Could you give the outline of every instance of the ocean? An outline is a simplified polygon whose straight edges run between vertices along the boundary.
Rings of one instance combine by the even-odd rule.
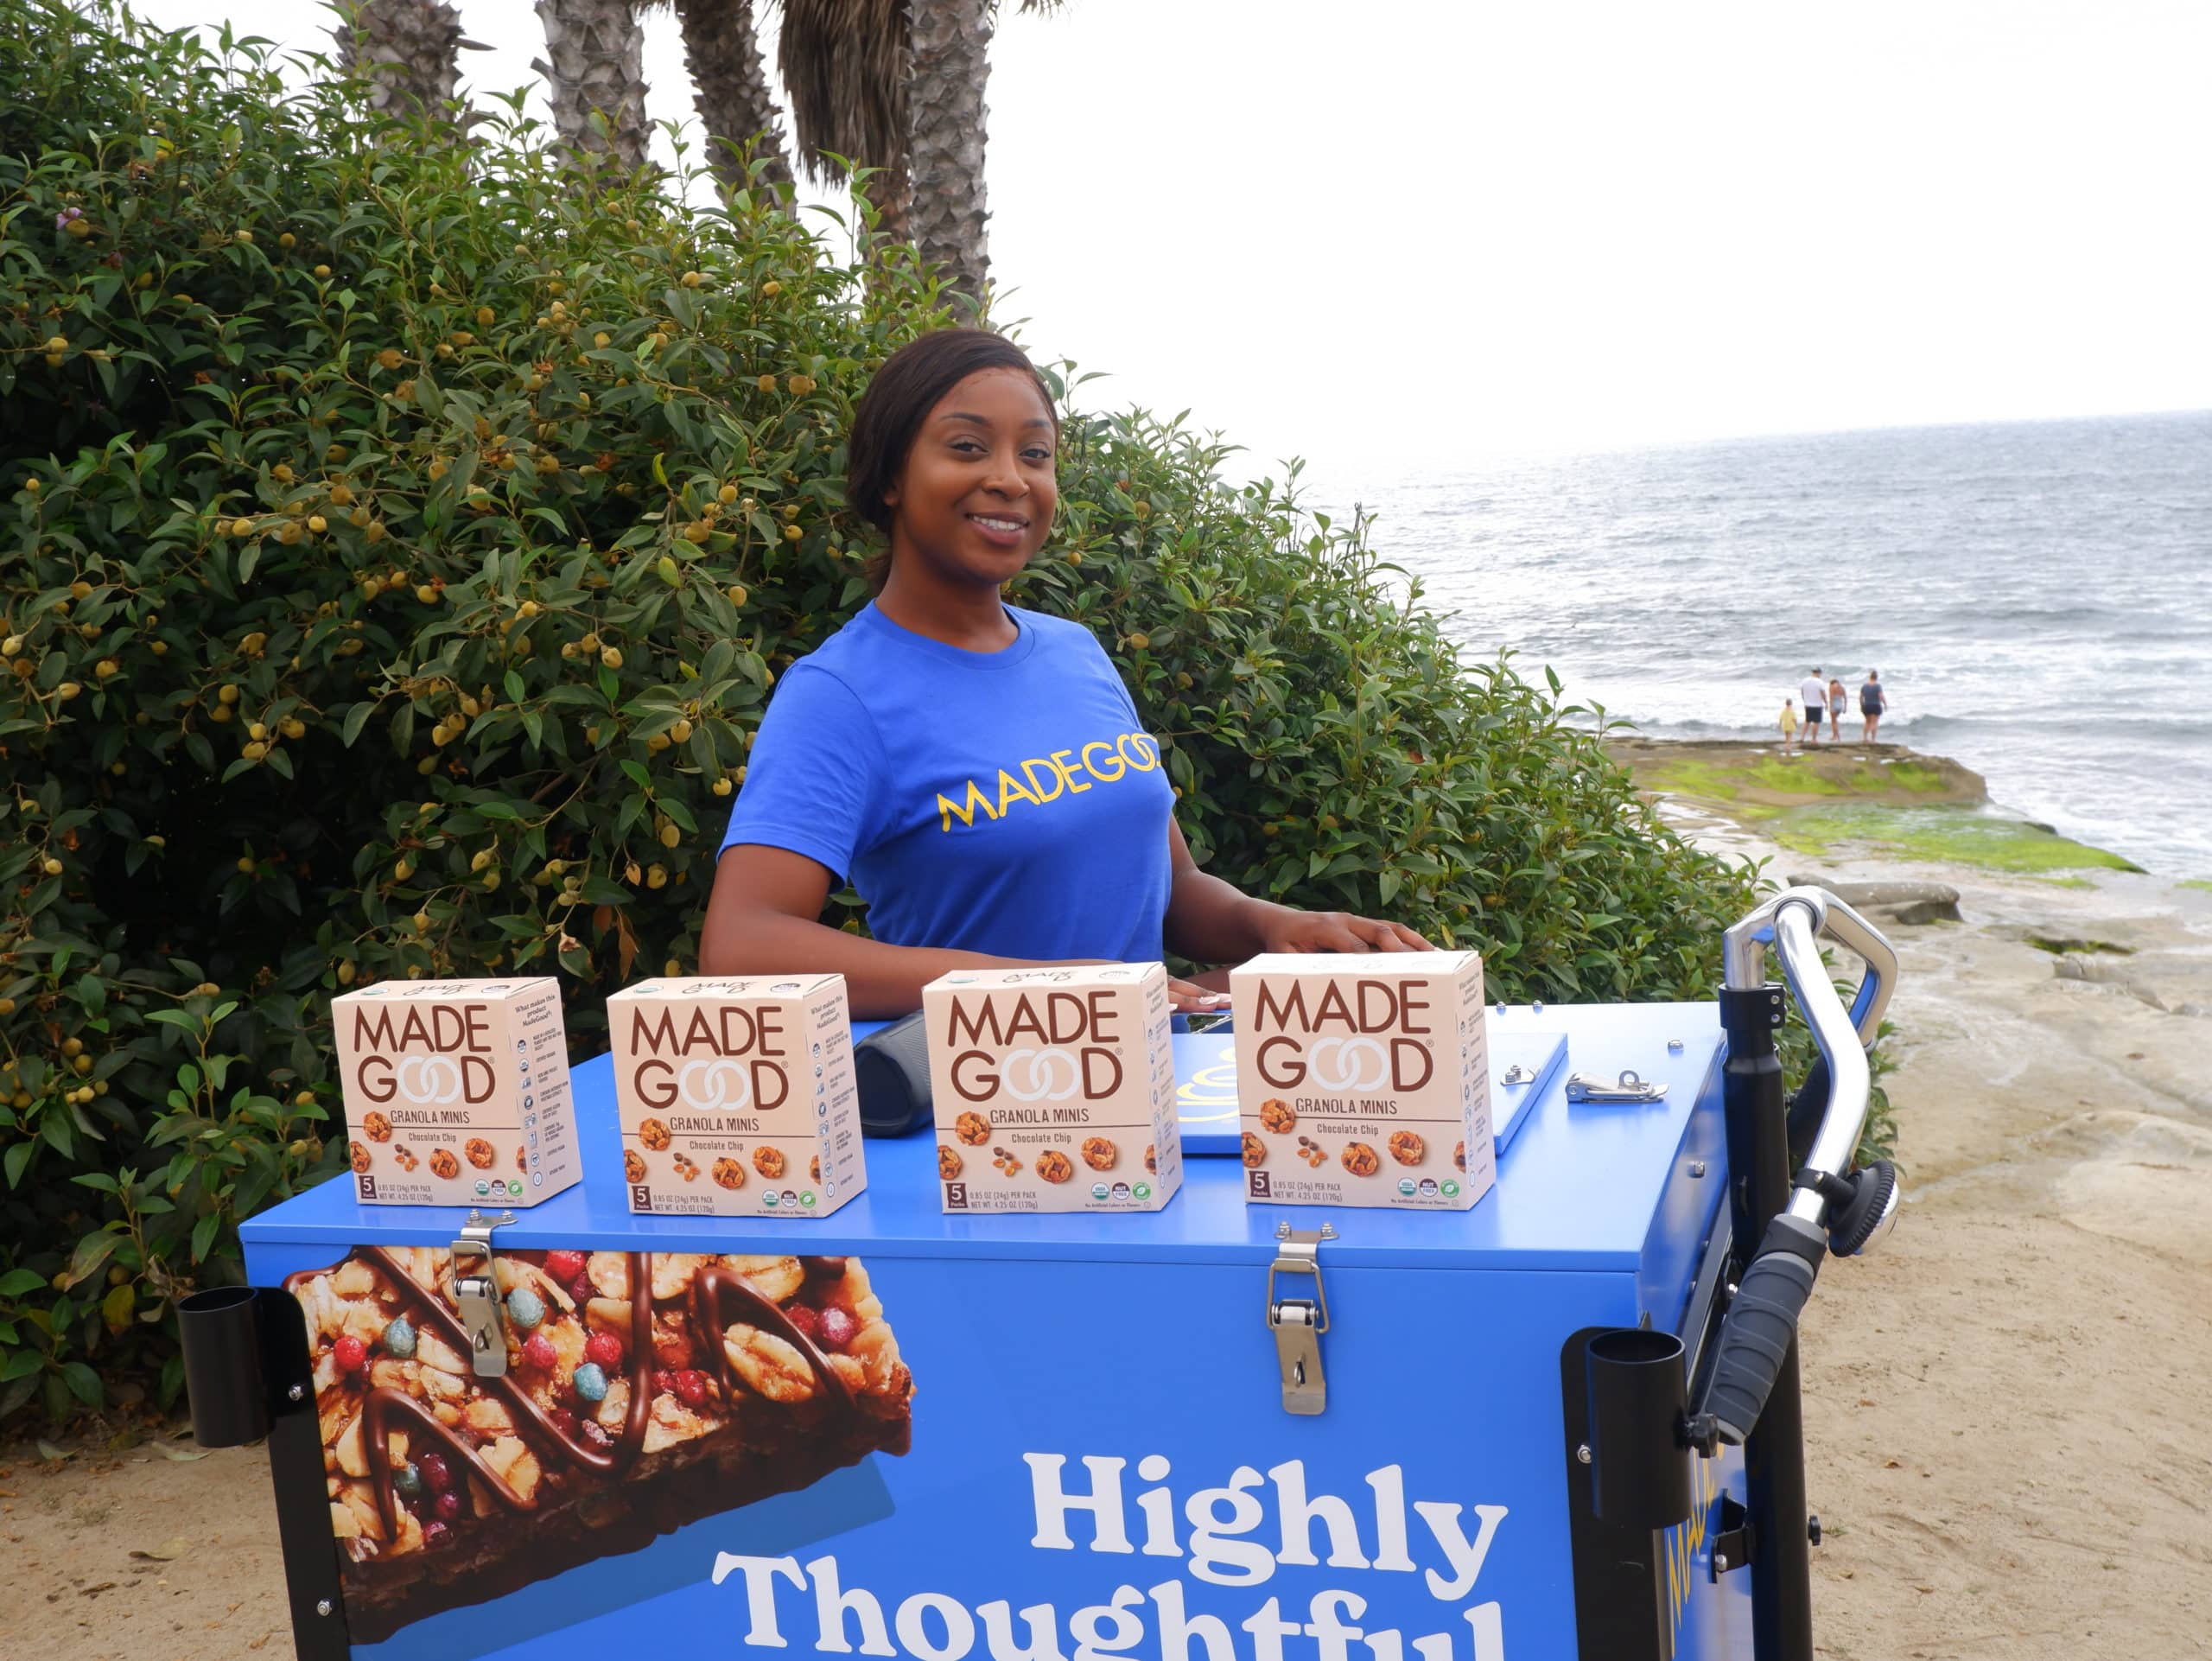
[[[1655,738],[1775,736],[1781,704],[1812,665],[1843,680],[1853,698],[1844,735],[1857,736],[1856,688],[1873,668],[1890,695],[1881,736],[1961,761],[1986,776],[1994,804],[2176,878],[2212,878],[2212,412],[1767,437],[1485,465],[1342,490],[1315,482],[1308,496],[1340,511],[1356,493],[1379,519],[1372,538],[1384,555],[1414,573],[1471,655],[1514,650],[1523,677],[1541,684],[1544,665],[1559,673],[1567,701],[1597,706]]]

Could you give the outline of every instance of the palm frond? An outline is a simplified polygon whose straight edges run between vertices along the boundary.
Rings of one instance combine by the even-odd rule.
[[[795,149],[800,163],[817,180],[842,179],[845,161],[903,172],[906,156],[908,35],[905,0],[784,0],[777,66],[791,101]]]

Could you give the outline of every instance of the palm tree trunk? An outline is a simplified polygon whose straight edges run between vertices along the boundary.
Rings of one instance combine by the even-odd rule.
[[[742,188],[750,177],[738,153],[750,147],[753,158],[763,164],[760,177],[770,185],[790,185],[793,179],[785,137],[761,55],[752,0],[677,0],[677,7],[687,65],[695,84],[695,105],[703,125],[715,171],[731,188]]]
[[[556,130],[572,159],[608,156],[626,171],[642,168],[646,156],[645,86],[641,72],[643,31],[631,0],[537,0],[535,10],[545,29],[547,54],[531,67],[546,78]],[[595,112],[603,115],[607,129],[603,133],[593,118]]]
[[[449,119],[449,107],[458,97],[458,51],[464,43],[458,11],[442,0],[359,0],[342,8],[340,26],[332,30],[340,65],[351,73],[365,74],[371,83],[370,106],[381,114],[423,117],[440,123]]]
[[[993,23],[991,0],[909,0],[910,67],[907,83],[913,233],[922,257],[938,266],[948,286],[982,307],[988,271],[984,162],[988,54]]]

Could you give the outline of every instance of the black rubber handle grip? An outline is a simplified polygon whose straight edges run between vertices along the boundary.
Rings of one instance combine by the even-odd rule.
[[[1710,1416],[1723,1441],[1740,1444],[1755,1427],[1796,1334],[1799,1320],[1827,1249],[1826,1235],[1813,1224],[1784,1213],[1775,1217],[1725,1316],[1702,1411]]]

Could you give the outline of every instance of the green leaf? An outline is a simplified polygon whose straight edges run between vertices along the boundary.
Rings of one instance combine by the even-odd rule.
[[[101,1403],[104,1395],[101,1381],[91,1367],[81,1362],[68,1362],[60,1366],[60,1374],[70,1392],[80,1403],[88,1407],[96,1407]]]
[[[210,1212],[199,1219],[192,1231],[190,1260],[195,1263],[202,1262],[207,1255],[222,1220],[219,1213]]]
[[[0,1275],[0,1296],[16,1296],[42,1289],[48,1284],[44,1277],[26,1269],[16,1268]]]

